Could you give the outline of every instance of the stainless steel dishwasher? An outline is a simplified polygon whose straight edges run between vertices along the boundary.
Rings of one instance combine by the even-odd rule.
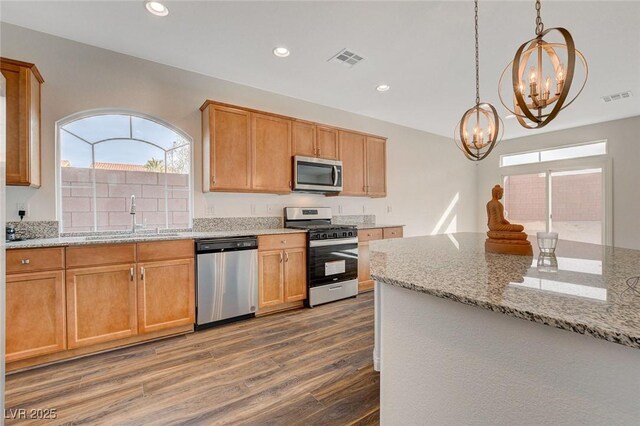
[[[197,268],[196,330],[201,329],[224,323],[255,316],[258,303],[258,272],[257,237],[241,237],[239,238],[225,238],[201,240],[196,240]]]

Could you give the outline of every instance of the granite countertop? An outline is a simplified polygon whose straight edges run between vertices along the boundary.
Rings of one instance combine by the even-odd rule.
[[[195,232],[183,232],[160,234],[140,232],[133,237],[128,237],[129,234],[114,235],[113,238],[107,238],[93,239],[93,237],[65,237],[42,239],[29,239],[21,241],[11,242],[6,244],[6,249],[35,248],[103,244],[110,244],[134,242],[163,241],[189,239],[220,238],[242,236],[251,236],[277,234],[298,233],[303,233],[307,231],[297,229],[275,228],[270,229],[254,229],[227,231]]]
[[[494,311],[640,349],[640,251],[559,240],[556,252],[558,267],[550,271],[538,266],[538,250],[534,242],[534,257],[484,253],[485,233],[459,233],[455,234],[375,241],[371,243],[371,275],[377,281]]]
[[[378,224],[358,224],[356,229],[363,230],[367,229],[386,228],[399,227],[403,227],[406,225],[398,225]]]

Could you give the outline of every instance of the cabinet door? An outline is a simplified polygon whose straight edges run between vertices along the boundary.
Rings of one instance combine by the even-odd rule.
[[[249,112],[239,109],[213,105],[209,107],[209,125],[210,151],[208,156],[204,155],[204,161],[211,164],[205,164],[204,168],[205,176],[209,170],[209,186],[212,191],[245,191],[251,188],[251,149]],[[203,145],[207,144],[206,132]],[[205,155],[207,149],[205,145]]]
[[[294,249],[288,249],[284,251],[285,259],[284,264],[285,302],[291,302],[305,300],[307,296],[307,277],[306,252],[306,248],[298,248]]]
[[[340,195],[366,195],[366,137],[360,134],[343,131],[339,131],[340,149],[340,157],[343,163],[343,190]]]
[[[140,264],[138,266],[139,277],[138,292],[138,332],[146,333],[195,323],[195,292],[194,259],[182,259],[182,260],[164,261]]]
[[[291,155],[291,121],[270,115],[252,113],[251,128],[253,154],[252,188],[258,191],[276,193],[287,193],[291,191],[291,170],[292,166]]]
[[[66,285],[67,309],[68,347],[72,348],[88,346],[98,343],[129,337],[137,334],[136,281],[135,264],[121,265],[67,270]]]
[[[373,197],[386,197],[386,140],[381,138],[367,137],[366,147],[367,163],[367,194]]]
[[[48,272],[8,275],[6,281],[6,361],[9,362],[40,355],[66,350],[65,320],[64,277],[64,271]]]
[[[371,277],[370,272],[370,257],[369,242],[360,242],[358,245],[358,288],[360,292],[370,290],[374,288],[374,283]]]
[[[284,269],[283,265],[284,257],[284,252],[280,250],[259,252],[259,308],[263,308],[273,306],[284,303]]]
[[[339,158],[339,153],[338,130],[333,128],[328,127],[318,126],[317,131],[316,143],[317,147],[316,156],[327,159],[338,160]]]
[[[293,155],[299,156],[316,157],[316,132],[315,125],[312,123],[297,121],[292,122],[292,147]]]

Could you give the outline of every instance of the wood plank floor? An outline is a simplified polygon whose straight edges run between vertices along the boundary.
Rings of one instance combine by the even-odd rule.
[[[315,425],[379,424],[379,376],[372,367],[373,335],[373,292],[358,297],[310,309],[303,309],[231,324],[209,330],[98,355],[8,376],[6,382],[6,409],[34,409],[55,408],[59,417],[50,424],[164,425],[169,424]],[[6,420],[7,424],[29,424],[24,421]],[[48,424],[41,420],[32,424]]]

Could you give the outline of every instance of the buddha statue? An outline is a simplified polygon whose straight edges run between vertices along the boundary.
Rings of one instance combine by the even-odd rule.
[[[524,226],[517,224],[511,224],[504,216],[504,207],[500,201],[504,193],[503,189],[500,185],[496,185],[492,190],[492,199],[486,205],[489,231],[487,233],[488,238],[485,242],[485,252],[497,253],[527,255],[532,255],[532,248],[531,244],[527,239],[527,234],[523,232]]]

